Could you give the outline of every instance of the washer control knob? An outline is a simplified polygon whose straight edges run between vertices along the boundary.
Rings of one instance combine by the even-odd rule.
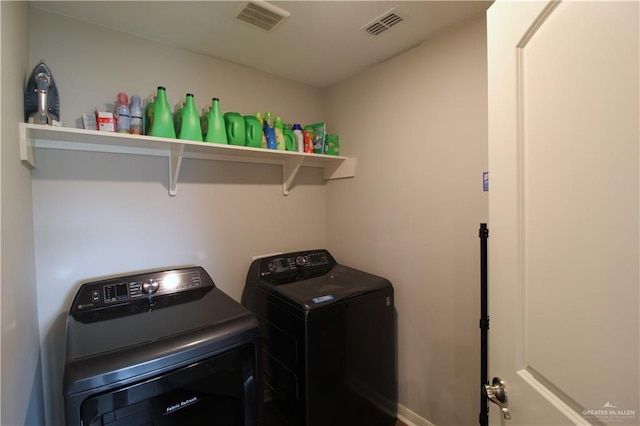
[[[296,259],[296,264],[299,266],[303,266],[307,265],[308,261],[308,260],[306,257],[302,256],[298,256]]]
[[[142,292],[148,295],[151,295],[157,292],[158,289],[160,284],[157,280],[153,279],[149,279],[144,281],[142,285]]]

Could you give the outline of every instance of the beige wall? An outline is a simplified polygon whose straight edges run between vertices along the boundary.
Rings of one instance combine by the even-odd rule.
[[[41,149],[36,154],[37,167],[33,173],[33,205],[38,293],[38,308],[44,365],[48,424],[60,424],[62,413],[59,394],[66,313],[79,282],[90,278],[145,269],[191,264],[202,265],[221,289],[239,301],[252,255],[326,246],[326,191],[320,170],[303,168],[288,196],[282,196],[282,170],[279,166],[183,159],[177,197],[168,196],[168,163],[166,158],[49,150]],[[69,125],[86,112],[114,101],[119,91],[144,95],[153,92],[157,85],[166,85],[172,105],[188,91],[193,92],[200,108],[214,96],[220,97],[222,109],[250,113],[269,109],[287,121],[314,122],[324,120],[322,95],[319,90],[243,67],[158,43],[39,11],[31,10],[31,69],[41,57],[51,68],[61,95],[62,121]]]
[[[44,59],[51,69],[61,95],[61,119],[66,127],[81,127],[79,120],[83,113],[89,113],[97,108],[103,111],[113,107],[118,92],[123,91],[130,95],[137,94],[144,98],[155,93],[158,85],[165,86],[171,107],[184,98],[187,92],[194,93],[198,111],[211,103],[211,97],[219,97],[222,111],[235,111],[250,115],[258,111],[270,111],[281,116],[285,122],[315,122],[324,120],[324,110],[321,101],[321,90],[238,65],[162,44],[121,32],[77,21],[31,8],[31,22],[30,56],[33,67],[39,59]]]
[[[342,153],[358,159],[357,177],[353,180],[328,183],[328,247],[340,261],[388,277],[395,286],[399,333],[399,385],[400,413],[411,419],[414,413],[437,425],[477,424],[479,409],[479,223],[487,221],[487,193],[482,192],[482,173],[487,167],[487,141],[486,40],[485,17],[481,16],[409,51],[331,88],[327,94],[327,120],[330,131],[340,135]]]
[[[39,338],[36,303],[36,283],[34,263],[33,228],[30,172],[20,164],[18,125],[22,120],[23,88],[28,60],[28,4],[24,2],[11,2],[1,1],[0,5],[1,25],[1,71],[0,160],[1,229],[0,262],[1,276],[0,280],[1,318],[1,411],[0,425],[37,425],[43,423],[41,372],[39,368]]]

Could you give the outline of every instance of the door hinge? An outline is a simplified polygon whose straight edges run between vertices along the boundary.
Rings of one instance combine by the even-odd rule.
[[[489,317],[485,318],[487,319],[480,319],[479,324],[479,328],[481,328],[483,330],[489,330]]]
[[[482,226],[479,230],[479,238],[489,238],[489,230],[486,226]]]

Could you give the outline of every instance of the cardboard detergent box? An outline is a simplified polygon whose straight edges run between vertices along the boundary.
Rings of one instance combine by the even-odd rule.
[[[102,112],[96,111],[97,127],[99,131],[116,132],[116,120],[112,112]]]

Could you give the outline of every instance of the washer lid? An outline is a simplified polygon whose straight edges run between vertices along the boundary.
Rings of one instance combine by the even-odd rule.
[[[63,391],[65,395],[77,395],[83,392],[111,386],[116,383],[122,383],[169,370],[199,358],[212,356],[243,344],[249,343],[258,347],[260,332],[257,318],[238,303],[218,289],[214,287],[201,299],[135,315],[129,315],[102,321],[83,323],[69,315],[67,325],[67,347],[63,379]]]
[[[264,280],[260,282],[259,286],[270,292],[274,293],[303,309],[308,311],[320,308],[346,299],[392,287],[390,280],[338,264],[323,275],[279,285],[270,283]]]

